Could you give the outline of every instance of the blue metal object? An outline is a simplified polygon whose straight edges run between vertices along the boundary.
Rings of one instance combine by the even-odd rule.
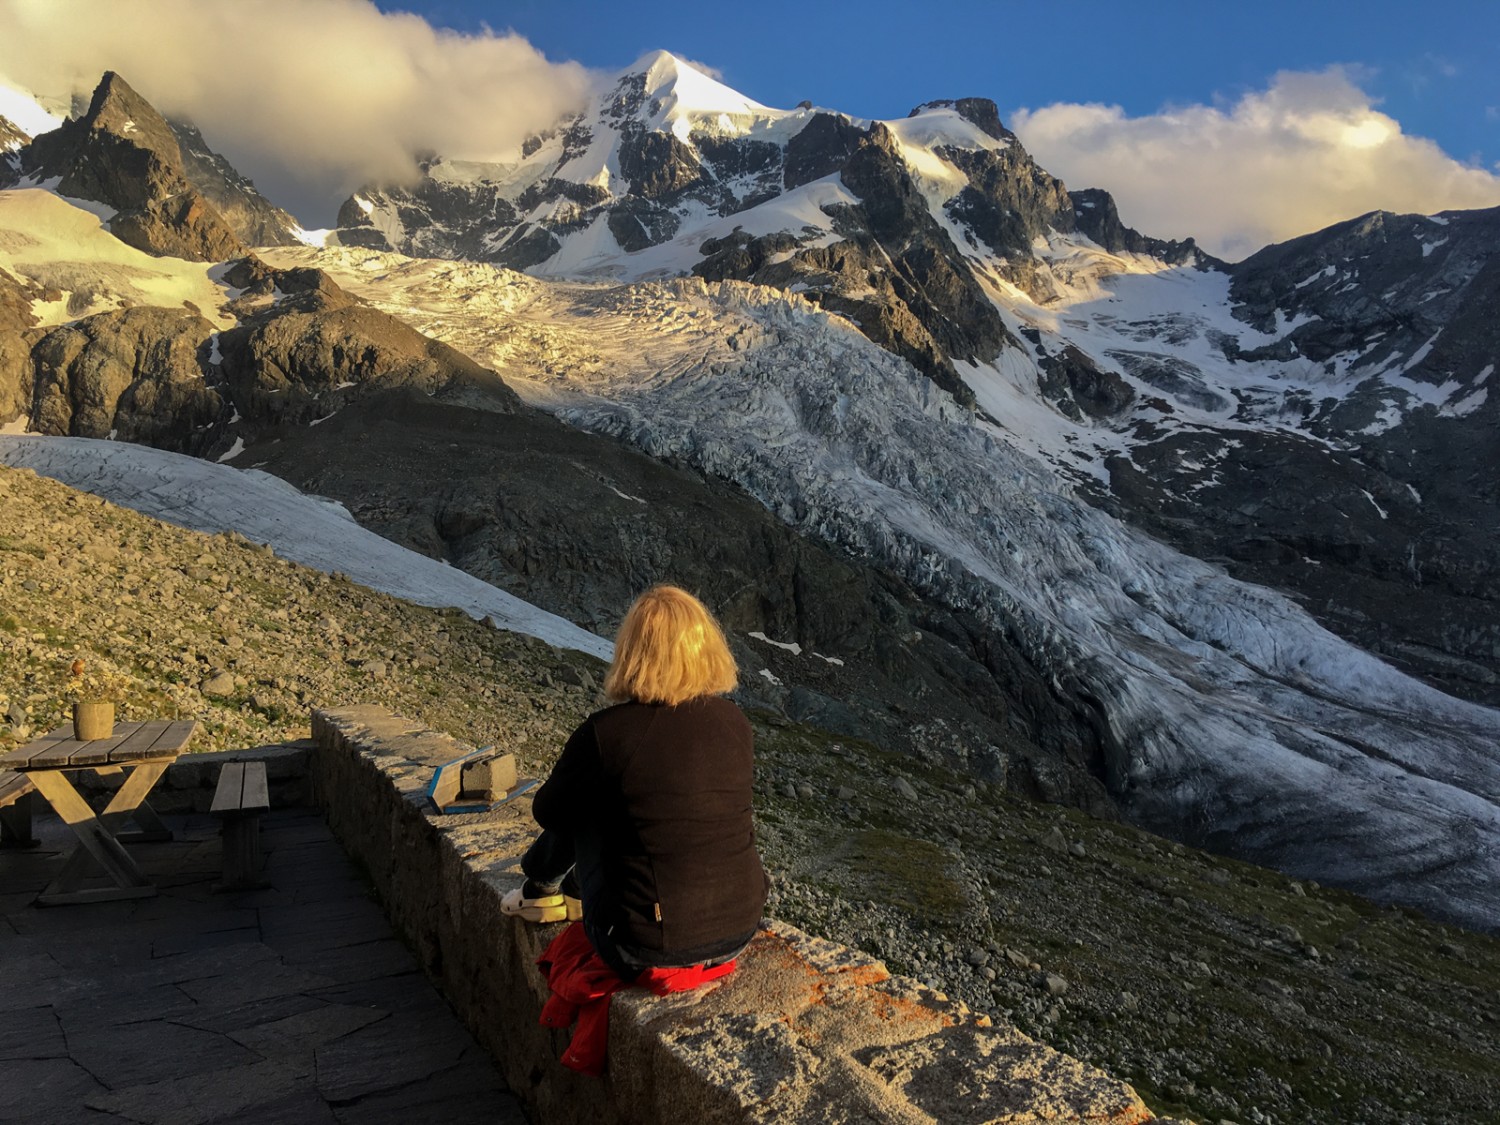
[[[496,747],[490,744],[436,768],[426,794],[437,812],[443,814],[460,814],[492,811],[513,798],[534,788],[539,783],[534,779],[518,780],[518,784],[497,800],[460,802],[456,799],[460,791],[460,779],[464,765],[492,753]],[[446,789],[452,798],[445,803],[439,794]]]

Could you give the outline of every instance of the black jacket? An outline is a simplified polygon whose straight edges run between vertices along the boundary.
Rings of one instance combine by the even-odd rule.
[[[706,696],[673,706],[626,702],[591,715],[570,737],[552,773],[534,797],[533,816],[542,828],[565,833],[574,839],[586,926],[645,965],[687,965],[733,952],[753,934],[760,920],[769,885],[754,844],[752,817],[753,736],[744,714],[728,699]]]

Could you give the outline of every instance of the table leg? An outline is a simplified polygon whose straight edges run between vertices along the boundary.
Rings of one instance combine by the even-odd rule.
[[[173,840],[173,834],[144,799],[172,762],[169,758],[137,764],[98,818],[117,839],[123,842],[152,842]],[[133,819],[141,831],[131,833],[120,832],[119,828]]]
[[[157,889],[60,771],[38,770],[29,774],[34,786],[78,837],[79,844],[65,862],[62,871],[38,896],[37,903],[47,905],[155,896]],[[87,867],[87,856],[96,860],[116,885],[110,888],[79,889],[78,885]]]

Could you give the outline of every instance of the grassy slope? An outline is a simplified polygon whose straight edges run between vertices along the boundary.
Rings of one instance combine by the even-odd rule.
[[[778,881],[775,914],[886,958],[893,969],[919,977],[1133,1081],[1153,1105],[1210,1120],[1255,1120],[1251,1108],[1277,1121],[1495,1121],[1500,1112],[1500,941],[1447,928],[1328,889],[1300,888],[1276,873],[1200,854],[1124,826],[1091,820],[1073,810],[1024,803],[942,769],[760,714],[758,805],[763,850]],[[298,567],[234,536],[205,536],[159,523],[25,472],[0,469],[0,748],[62,722],[66,665],[77,655],[127,677],[126,713],[194,716],[204,725],[197,749],[256,744],[305,734],[308,706],[374,701],[475,743],[497,742],[517,751],[532,772],[544,770],[568,732],[597,702],[598,663],[451,613],[425,609]],[[220,671],[237,680],[229,696],[206,697],[199,687]],[[16,708],[28,712],[19,728],[4,717]]]

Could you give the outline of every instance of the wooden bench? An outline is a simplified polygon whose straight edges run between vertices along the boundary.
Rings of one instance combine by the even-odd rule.
[[[8,770],[0,770],[0,846],[20,848],[36,846],[39,842],[32,834],[32,796],[34,785],[30,778],[23,774]]]
[[[210,811],[223,818],[222,837],[222,882],[214,887],[215,891],[238,891],[260,889],[269,885],[261,879],[260,814],[270,808],[265,762],[228,762],[222,767]]]

